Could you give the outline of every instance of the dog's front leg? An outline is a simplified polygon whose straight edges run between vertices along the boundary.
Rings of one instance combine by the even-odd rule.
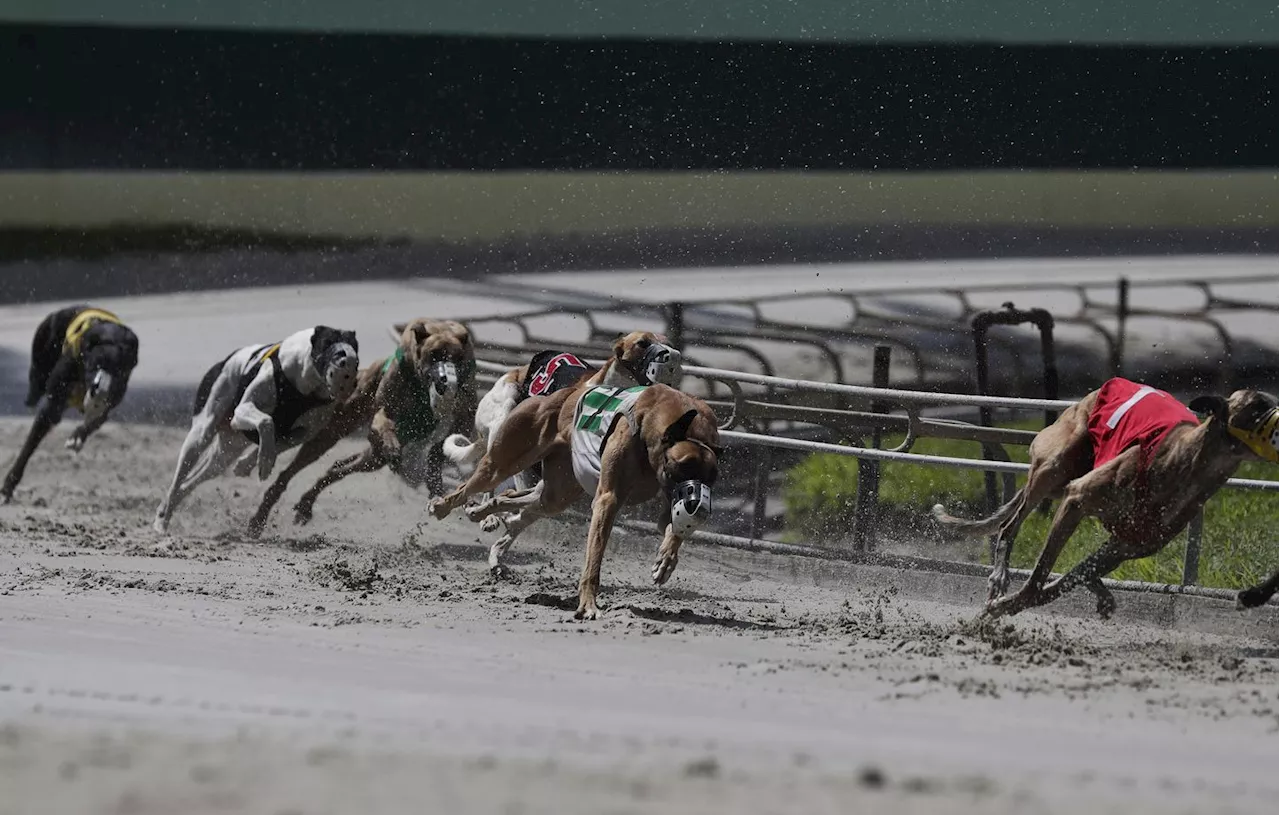
[[[574,618],[592,620],[597,619],[601,612],[597,605],[602,561],[619,507],[618,497],[614,491],[605,487],[602,483],[593,502],[591,523],[588,536],[586,559],[579,583],[579,602]]]
[[[87,418],[73,430],[65,445],[66,448],[78,453],[82,449],[87,438],[103,426],[108,418],[108,412],[104,411],[96,415]]]
[[[246,400],[237,405],[230,422],[232,429],[240,431],[256,431],[258,438],[257,470],[259,479],[265,481],[273,469],[277,454],[277,443],[273,418],[250,401]]]
[[[678,563],[679,550],[682,544],[682,538],[676,534],[672,525],[668,522],[665,532],[652,572],[652,578],[655,585],[663,585],[669,580]]]
[[[627,473],[627,456],[631,435],[627,420],[621,417],[609,438],[602,456],[600,479],[593,502],[592,515],[588,536],[586,560],[579,584],[579,602],[575,617],[579,619],[596,619],[600,613],[597,603],[602,561],[619,509],[626,496],[625,492],[628,479],[636,479],[636,473]]]

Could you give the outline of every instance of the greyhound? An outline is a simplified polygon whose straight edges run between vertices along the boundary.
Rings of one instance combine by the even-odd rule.
[[[139,342],[137,336],[112,313],[85,305],[61,309],[48,315],[38,326],[33,338],[26,407],[39,407],[23,446],[0,487],[0,504],[9,502],[22,478],[29,460],[48,433],[60,422],[65,411],[72,407],[79,409],[86,417],[72,432],[65,446],[78,454],[88,437],[107,421],[110,411],[120,404],[126,393],[130,376],[138,361]]]
[[[354,391],[334,412],[329,422],[301,446],[296,456],[268,488],[248,526],[250,536],[261,535],[271,511],[294,475],[320,458],[346,436],[368,425],[368,447],[363,451],[336,461],[295,504],[295,524],[306,524],[311,520],[315,501],[324,489],[351,474],[375,471],[386,466],[412,482],[416,479],[406,472],[409,449],[426,449],[425,483],[433,496],[443,494],[441,445],[445,437],[459,427],[466,427],[474,421],[476,403],[474,346],[469,330],[459,322],[417,318],[402,326],[396,352],[361,371]]]
[[[1253,456],[1277,462],[1277,405],[1274,397],[1252,390],[1238,390],[1229,397],[1201,396],[1191,402],[1189,410],[1166,392],[1116,377],[1065,410],[1054,423],[1037,434],[1030,447],[1030,469],[1025,487],[990,517],[975,521],[951,517],[939,503],[932,513],[943,526],[970,535],[997,534],[986,613],[994,618],[1045,604],[1081,584],[1096,595],[1098,613],[1105,619],[1115,610],[1115,600],[1100,580],[1125,561],[1153,555],[1174,538],[1243,461]],[[1027,582],[1017,594],[1006,597],[1010,551],[1022,522],[1041,501],[1061,497],[1060,503],[1042,551]],[[1066,574],[1045,585],[1060,551],[1085,516],[1097,517],[1110,534],[1109,541]],[[1202,424],[1192,410],[1208,416]]]
[[[220,475],[234,462],[236,475],[248,475],[254,468],[264,481],[273,469],[278,453],[307,441],[327,423],[333,411],[355,388],[358,365],[358,348],[355,332],[317,326],[294,333],[277,344],[244,346],[210,368],[198,386],[193,411],[192,426],[184,442],[171,486],[157,511],[152,527],[159,533],[166,533],[174,510],[201,482]]]

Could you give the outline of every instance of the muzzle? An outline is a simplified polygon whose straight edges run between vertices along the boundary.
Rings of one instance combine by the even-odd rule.
[[[99,416],[109,408],[113,377],[108,371],[99,369],[90,377],[86,387],[84,403],[84,413],[88,416]]]
[[[357,380],[359,364],[358,356],[349,344],[341,343],[331,349],[329,363],[324,376],[331,396],[337,399],[346,399],[354,391]]]
[[[657,383],[678,387],[683,374],[681,354],[678,350],[662,344],[654,343],[647,350],[633,372],[640,384],[647,385]]]
[[[458,391],[459,384],[459,372],[456,363],[446,361],[437,363],[432,367],[431,376],[434,395],[444,396]]]
[[[1228,424],[1228,430],[1231,435],[1242,442],[1252,451],[1262,459],[1271,463],[1277,463],[1280,458],[1278,451],[1278,431],[1280,431],[1280,409],[1273,408],[1251,429],[1245,429]]]
[[[671,492],[671,522],[675,534],[685,537],[700,528],[711,516],[711,488],[704,483],[695,479],[677,484]]]

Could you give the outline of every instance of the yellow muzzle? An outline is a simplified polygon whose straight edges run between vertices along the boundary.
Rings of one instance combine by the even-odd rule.
[[[1261,458],[1271,463],[1277,463],[1280,459],[1278,452],[1278,431],[1280,431],[1280,410],[1273,408],[1253,430],[1247,430],[1228,425],[1229,433],[1242,442]]]

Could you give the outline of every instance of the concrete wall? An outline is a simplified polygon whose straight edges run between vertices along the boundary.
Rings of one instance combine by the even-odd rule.
[[[55,228],[194,225],[296,235],[481,243],[517,238],[602,234],[646,230],[893,226],[1161,229],[1268,229],[1277,223],[1277,173],[1269,171],[989,171],[942,173],[737,172],[705,173],[483,172],[355,173],[0,172],[0,227]]]

